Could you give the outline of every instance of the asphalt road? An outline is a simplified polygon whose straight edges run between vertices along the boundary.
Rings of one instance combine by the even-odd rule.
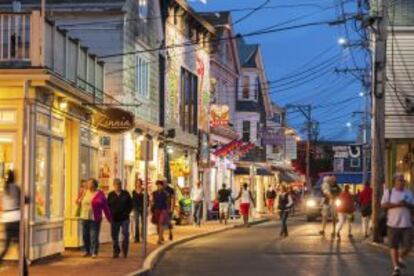
[[[245,229],[237,229],[198,239],[180,245],[167,252],[157,266],[153,274],[157,276],[185,276],[219,275],[240,276],[263,275],[310,276],[341,275],[345,276],[370,275],[376,276],[391,275],[390,263],[387,251],[367,244],[359,237],[360,233],[356,231],[354,240],[350,240],[346,237],[339,241],[321,237],[317,234],[319,229],[318,223],[308,223],[300,218],[294,218],[291,224],[289,237],[284,239],[278,238],[279,228],[279,222],[272,222]],[[410,257],[407,263],[409,268],[402,275],[414,275],[414,258]],[[344,230],[342,236],[346,236]]]

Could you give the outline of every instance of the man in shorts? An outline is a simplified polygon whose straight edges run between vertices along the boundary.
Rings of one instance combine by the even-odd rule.
[[[414,206],[414,199],[413,195],[409,190],[405,188],[405,180],[403,174],[396,174],[394,177],[394,184],[392,189],[384,191],[381,203],[381,207],[387,210],[387,232],[392,264],[393,266],[393,276],[397,276],[401,275],[401,269],[404,269],[406,266],[404,262],[405,257],[409,254],[412,246],[412,231],[411,210]]]
[[[219,220],[221,224],[223,219],[224,219],[225,223],[226,225],[227,223],[229,212],[229,201],[231,197],[231,193],[230,189],[227,189],[225,183],[223,183],[222,187],[223,188],[218,191],[219,211]]]

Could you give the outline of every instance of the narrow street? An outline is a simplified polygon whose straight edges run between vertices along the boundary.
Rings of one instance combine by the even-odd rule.
[[[295,218],[291,220],[290,236],[285,239],[278,238],[279,222],[272,222],[252,227],[248,229],[238,229],[192,241],[179,246],[167,252],[156,268],[154,275],[158,276],[169,275],[174,271],[174,275],[289,275],[301,276],[324,275],[350,275],[354,276],[361,275],[391,275],[388,254],[385,250],[367,244],[359,238],[359,229],[355,225],[355,238],[351,241],[346,237],[339,241],[333,241],[329,238],[323,238],[317,234],[319,227],[318,223],[305,223],[303,218]],[[409,267],[402,275],[414,275],[414,259],[412,256],[408,262]]]

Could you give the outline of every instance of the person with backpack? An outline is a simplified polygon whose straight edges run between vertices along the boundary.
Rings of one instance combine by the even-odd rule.
[[[370,183],[367,181],[364,186],[363,190],[359,193],[358,200],[358,204],[360,209],[362,220],[362,228],[365,239],[369,237],[370,227],[370,223],[372,212],[372,195],[373,191],[371,187],[370,188]]]
[[[341,236],[341,231],[346,221],[347,223],[348,221],[348,237],[351,238],[353,237],[352,232],[352,228],[353,214],[355,210],[354,201],[352,196],[350,192],[349,191],[350,187],[349,185],[345,185],[344,189],[345,190],[340,193],[336,202],[336,208],[339,221],[338,228],[336,234],[337,239],[340,240]]]
[[[280,235],[282,237],[287,237],[288,235],[288,230],[287,221],[290,209],[293,205],[293,200],[286,186],[282,185],[284,186],[281,186],[281,190],[277,200],[278,204],[278,208],[282,225]]]
[[[403,174],[397,173],[394,177],[394,184],[391,189],[385,190],[381,202],[381,207],[387,211],[387,232],[390,250],[391,259],[393,267],[393,276],[397,276],[401,275],[401,269],[407,268],[403,260],[407,257],[411,250],[412,244],[412,233],[413,227],[411,219],[411,211],[414,207],[414,198],[412,192],[405,187],[406,183]]]
[[[269,185],[268,190],[266,192],[266,202],[269,214],[273,214],[274,210],[274,201],[276,198],[276,192],[273,187],[274,186]]]

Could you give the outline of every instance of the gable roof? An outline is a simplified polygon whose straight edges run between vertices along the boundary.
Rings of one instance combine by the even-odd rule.
[[[247,44],[244,39],[239,33],[236,38],[238,50],[240,62],[242,67],[255,67],[257,66],[255,57],[258,50],[259,46],[258,44]]]

